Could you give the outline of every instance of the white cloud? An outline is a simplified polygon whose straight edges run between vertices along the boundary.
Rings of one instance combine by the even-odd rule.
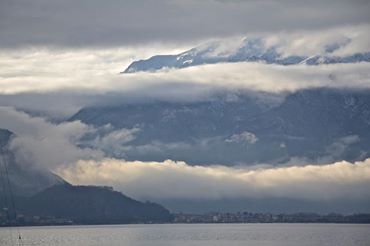
[[[250,132],[245,131],[239,134],[234,134],[229,138],[224,141],[228,142],[241,143],[252,144],[256,143],[258,140],[257,136],[254,134]]]
[[[119,79],[118,73],[120,72],[133,61],[140,58],[147,58],[151,54],[176,53],[185,47],[175,47],[170,45],[165,48],[158,45],[152,45],[151,47],[145,46],[140,48],[132,46],[126,47],[106,49],[39,49],[4,50],[0,50],[0,65],[2,69],[0,73],[0,94],[12,94],[32,91],[35,92],[52,92],[62,90],[94,90],[93,87],[97,90],[106,88],[106,83],[115,79]]]
[[[353,199],[359,199],[370,196],[370,192],[368,188],[370,184],[370,159],[360,162],[350,163],[345,161],[322,165],[313,165],[282,167],[273,168],[269,167],[253,169],[221,166],[191,166],[183,162],[177,162],[169,160],[162,162],[127,161],[114,159],[104,159],[100,161],[79,160],[75,166],[59,169],[58,173],[74,184],[92,184],[109,185],[131,196],[138,198],[153,198],[158,199],[165,198],[185,198],[196,199],[205,198],[209,199],[226,198],[247,198],[272,197],[299,198],[317,200],[328,200],[340,198]]]
[[[50,48],[36,49],[13,49],[0,51],[0,95],[26,93],[78,93],[83,95],[90,94],[119,93],[138,94],[143,97],[150,95],[157,97],[177,97],[181,95],[185,98],[195,93],[203,94],[215,89],[225,88],[246,89],[273,92],[323,86],[340,87],[370,88],[370,63],[324,65],[316,66],[297,65],[291,66],[269,65],[258,63],[243,63],[207,65],[178,70],[165,70],[154,73],[120,74],[133,60],[145,59],[153,55],[162,54],[176,54],[195,46],[190,43],[186,46],[176,46],[175,42],[172,45],[156,44],[141,47],[129,46],[88,49],[55,49]],[[310,31],[267,33],[257,35],[265,39],[268,47],[276,45],[284,55],[312,55],[323,54],[327,44],[337,43],[342,44],[341,48],[334,51],[333,55],[344,55],[370,51],[370,36],[368,32],[370,25],[361,25]],[[219,55],[232,52],[241,44],[242,36],[222,38],[214,52]],[[178,90],[179,86],[187,87],[187,90]]]
[[[370,35],[368,31],[370,27],[367,23],[366,25],[351,26],[347,26],[336,28],[298,32],[287,32],[285,31],[274,34],[268,33],[264,35],[267,46],[276,46],[283,56],[296,55],[308,56],[319,55],[328,55],[326,49],[329,45],[338,44],[337,49],[332,50],[331,55],[342,56],[350,55],[361,52],[370,52],[370,46],[369,42]]]
[[[87,148],[80,148],[75,145],[84,134],[92,130],[90,127],[78,121],[55,124],[46,121],[42,118],[32,117],[26,114],[7,107],[0,107],[0,128],[4,128],[9,130],[16,134],[15,138],[11,142],[10,146],[16,153],[16,157],[19,163],[38,166],[50,169],[60,165],[67,165],[81,159],[98,158],[103,158],[104,154],[100,151]]]
[[[126,151],[131,146],[127,145],[136,138],[136,134],[141,131],[139,128],[125,129],[127,128],[115,129],[112,125],[108,124],[99,128],[92,132],[92,138],[88,137],[85,139],[80,141],[81,145],[90,147],[94,149],[100,150],[111,155],[116,156],[125,156]]]
[[[141,130],[139,128],[127,129],[124,128],[122,129],[115,130],[101,137],[97,137],[96,140],[97,141],[96,145],[101,145],[109,147],[112,147],[116,145],[122,145],[127,143],[135,139],[135,134]]]
[[[199,85],[211,86],[214,88],[245,89],[270,92],[295,91],[301,89],[320,87],[341,88],[370,88],[370,63],[344,64],[339,64],[315,66],[298,65],[290,66],[270,65],[259,63],[245,63],[221,64],[207,65],[165,72],[160,72],[152,74],[146,73],[140,73],[132,76],[126,76],[133,80],[140,77],[141,81],[148,83],[156,81],[168,82],[169,84],[184,81],[191,81]]]
[[[223,89],[245,89],[270,92],[293,91],[306,88],[319,87],[346,88],[370,88],[370,63],[320,65],[320,66],[295,65],[287,66],[245,62],[205,65],[176,70],[165,70],[154,73],[143,72],[132,74],[118,74],[119,69],[124,68],[117,63],[109,68],[104,60],[96,59],[92,61],[87,61],[80,57],[81,54],[69,54],[76,58],[61,59],[55,62],[53,66],[49,66],[50,59],[59,59],[50,53],[39,57],[34,60],[24,61],[19,57],[19,65],[15,60],[6,65],[7,58],[0,61],[2,65],[0,85],[0,94],[11,94],[36,92],[49,93],[63,92],[78,93],[82,95],[90,94],[121,93],[129,95],[138,95],[142,97],[148,96],[160,98],[195,97],[191,94],[202,95],[212,90]],[[116,67],[117,72],[112,72],[112,67]],[[17,67],[19,71],[11,71]],[[47,67],[42,70],[38,67]],[[70,59],[76,61],[70,63]]]

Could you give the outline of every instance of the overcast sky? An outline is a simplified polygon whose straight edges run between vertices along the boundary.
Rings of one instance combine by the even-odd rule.
[[[268,42],[279,42],[280,50],[283,54],[315,55],[321,53],[327,43],[351,39],[351,43],[340,50],[341,54],[352,54],[356,52],[368,52],[370,48],[370,1],[358,0],[299,1],[295,0],[200,0],[128,0],[122,1],[76,0],[0,0],[0,106],[11,106],[51,112],[55,114],[70,115],[83,106],[112,98],[111,92],[137,98],[184,99],[197,99],[220,89],[250,89],[276,92],[323,86],[369,88],[369,70],[366,64],[312,68],[301,67],[283,68],[253,64],[236,64],[208,66],[177,71],[170,71],[156,74],[119,75],[131,62],[160,54],[176,54],[214,39],[228,39],[224,48],[232,50],[229,41],[255,35],[265,37]]]
[[[325,1],[317,0],[306,1],[288,0],[185,0],[127,0],[123,1],[117,0],[102,1],[98,0],[62,0],[0,0],[0,46],[4,48],[24,46],[45,46],[78,47],[96,46],[100,47],[150,44],[154,42],[177,43],[184,43],[198,41],[204,39],[264,32],[279,31],[321,29],[358,25],[369,23],[370,1],[364,0],[329,0]]]

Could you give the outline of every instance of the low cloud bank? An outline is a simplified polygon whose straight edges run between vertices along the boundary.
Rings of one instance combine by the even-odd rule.
[[[38,117],[31,117],[26,114],[7,107],[0,107],[0,127],[8,129],[17,134],[9,146],[16,152],[16,159],[26,165],[35,165],[55,171],[68,181],[75,184],[110,185],[128,195],[141,199],[191,199],[248,198],[293,198],[315,200],[351,199],[358,200],[370,198],[370,159],[353,163],[343,161],[330,164],[310,165],[296,162],[292,159],[287,165],[278,167],[263,165],[248,167],[202,166],[198,165],[192,166],[184,162],[169,160],[162,162],[128,161],[108,158],[103,147],[112,148],[116,145],[129,143],[140,130],[136,128],[115,130],[109,124],[97,130],[78,121],[55,124]],[[342,139],[333,147],[333,151],[340,151],[344,145],[358,141],[359,136],[351,135]],[[90,148],[78,146],[86,135],[93,136]],[[243,134],[244,138],[251,143],[258,140],[250,134]]]
[[[127,161],[114,159],[104,159],[100,161],[88,160],[80,160],[75,165],[59,169],[58,173],[70,182],[77,184],[92,184],[109,185],[133,197],[140,198],[170,199],[175,198],[198,199],[239,198],[264,198],[268,197],[297,198],[313,200],[328,200],[341,198],[356,199],[369,198],[370,192],[368,188],[370,184],[370,159],[360,162],[350,163],[345,161],[322,165],[310,165],[302,166],[255,168],[257,169],[219,166],[191,166],[185,163],[169,160],[162,162]]]
[[[90,127],[78,121],[55,124],[51,123],[40,117],[30,117],[27,113],[20,112],[8,107],[0,107],[0,128],[7,129],[13,132],[15,136],[10,144],[10,148],[15,151],[17,162],[26,165],[50,169],[52,170],[58,166],[63,165],[68,165],[80,159],[97,159],[105,157],[102,151],[85,148],[81,148],[77,146],[80,138],[85,134],[95,130]]]
[[[221,91],[238,91],[242,90],[275,93],[318,87],[341,88],[370,89],[370,63],[337,64],[313,66],[301,65],[284,66],[273,64],[247,62],[204,65],[182,69],[166,69],[153,73],[120,74],[132,61],[149,58],[154,55],[178,54],[202,43],[219,41],[218,48],[211,53],[220,56],[236,52],[245,37],[250,38],[261,37],[268,47],[276,47],[284,57],[292,54],[310,56],[327,53],[329,48],[332,56],[340,56],[370,51],[369,24],[361,24],[314,30],[269,32],[233,35],[218,39],[207,38],[202,41],[189,41],[186,45],[174,42],[170,44],[156,43],[139,47],[131,44],[120,46],[67,48],[46,46],[15,49],[0,49],[0,106],[9,106],[48,112],[59,117],[69,115],[88,105],[120,103],[124,101],[166,100],[187,101],[203,100]]]
[[[342,88],[370,88],[370,63],[338,64],[312,66],[304,65],[295,65],[287,66],[248,62],[214,64],[178,69],[163,70],[155,73],[140,72],[133,74],[117,74],[125,68],[117,60],[111,61],[105,56],[97,54],[91,55],[86,52],[76,52],[56,54],[45,52],[41,54],[31,54],[25,57],[14,54],[9,58],[5,57],[0,58],[0,64],[4,64],[0,73],[0,95],[11,95],[23,93],[65,93],[87,95],[114,93],[121,93],[131,97],[135,96],[143,98],[147,96],[157,98],[184,98],[189,97],[194,98],[193,94],[202,96],[212,90],[227,89],[244,89],[268,92],[295,91],[301,89],[319,87]],[[110,54],[114,55],[114,50],[109,50]],[[50,60],[56,60],[51,65]]]

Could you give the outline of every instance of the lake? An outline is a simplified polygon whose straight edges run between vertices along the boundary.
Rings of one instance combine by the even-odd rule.
[[[220,245],[231,246],[297,246],[301,245],[306,246],[324,246],[328,245],[343,246],[370,246],[370,225],[338,224],[162,224],[158,225],[113,225],[91,226],[62,226],[32,227],[23,227],[19,228],[23,238],[24,245],[53,246],[127,246],[141,246],[145,245],[156,246],[216,246]],[[17,232],[15,228],[0,228],[0,246],[17,245],[15,240]],[[11,238],[11,234],[13,237],[13,244]]]

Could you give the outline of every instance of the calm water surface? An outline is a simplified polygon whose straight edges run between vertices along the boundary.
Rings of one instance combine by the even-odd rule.
[[[231,246],[272,246],[296,246],[300,245],[307,246],[324,246],[328,245],[343,246],[370,246],[370,225],[326,224],[191,224],[180,224],[168,225],[137,225],[81,226],[39,227],[23,227],[19,229],[23,237],[24,245],[57,246],[120,246],[124,245],[131,246],[141,246],[145,245],[156,246],[216,246],[220,245]],[[7,228],[0,228],[0,246],[17,245],[15,240],[16,230]],[[13,235],[13,244],[10,235]]]

